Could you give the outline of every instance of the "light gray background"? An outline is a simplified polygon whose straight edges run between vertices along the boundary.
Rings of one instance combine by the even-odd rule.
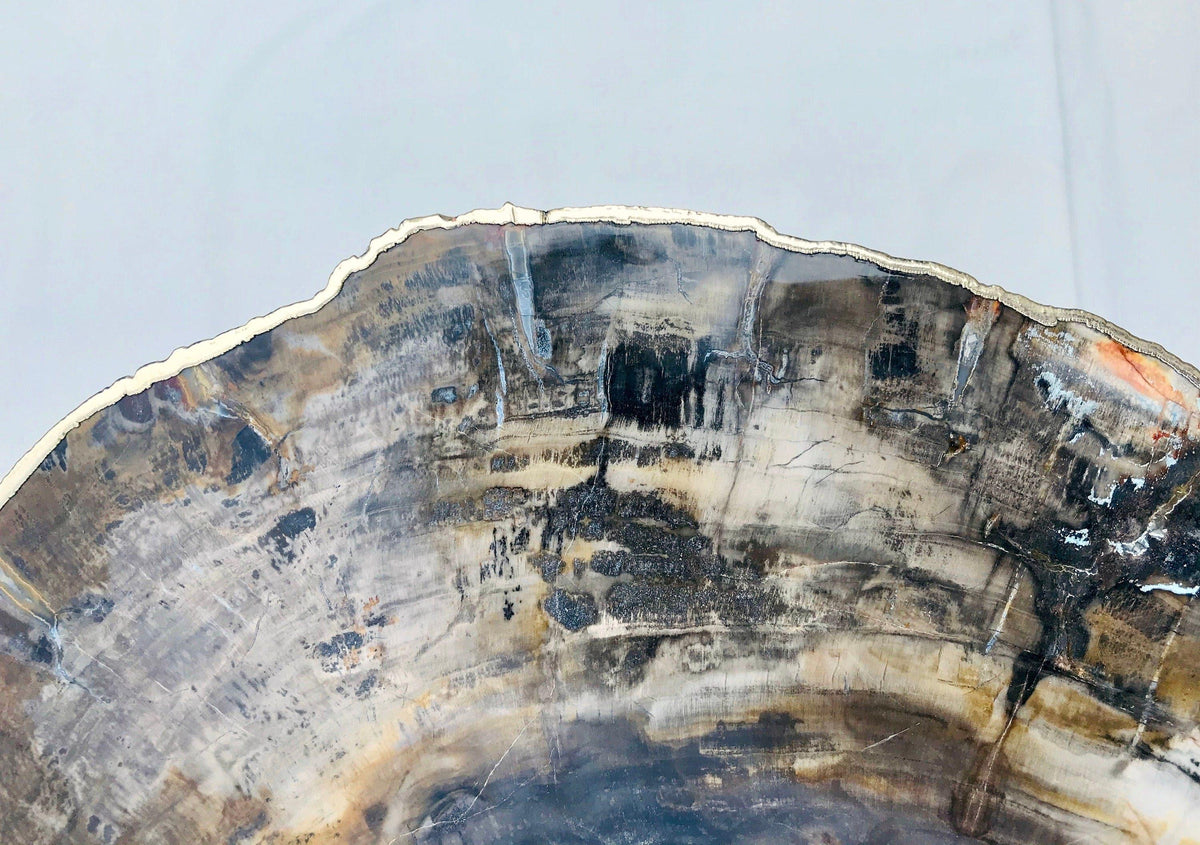
[[[671,206],[760,217],[787,234],[856,242],[900,256],[936,260],[1052,305],[1085,307],[1200,363],[1197,307],[1200,303],[1200,10],[1189,0],[1154,3],[661,3],[494,4],[310,2],[8,3],[0,23],[0,474],[78,402],[139,366],[319,290],[336,264],[406,217],[515,203],[539,208],[610,203]]]

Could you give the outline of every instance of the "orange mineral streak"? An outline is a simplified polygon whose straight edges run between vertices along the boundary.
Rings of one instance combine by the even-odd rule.
[[[976,296],[971,298],[966,307],[968,318],[971,322],[980,321],[986,322],[990,326],[999,315],[1001,308],[1001,303],[996,300]]]
[[[186,379],[177,375],[166,379],[163,383],[167,388],[178,392],[180,404],[188,411],[194,410],[195,406],[195,399],[193,392]]]
[[[1168,401],[1190,410],[1190,404],[1180,391],[1173,384],[1167,368],[1158,361],[1135,351],[1114,340],[1106,339],[1095,343],[1096,360],[1110,372],[1144,395]]]

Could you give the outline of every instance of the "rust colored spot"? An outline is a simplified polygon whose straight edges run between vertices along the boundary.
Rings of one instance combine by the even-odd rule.
[[[155,384],[154,393],[158,399],[178,405],[189,410],[193,408],[194,404],[190,396],[185,381],[178,376],[173,376]]]
[[[999,301],[976,296],[971,298],[966,307],[968,318],[971,322],[981,321],[986,323],[989,327],[999,315],[1002,306]]]

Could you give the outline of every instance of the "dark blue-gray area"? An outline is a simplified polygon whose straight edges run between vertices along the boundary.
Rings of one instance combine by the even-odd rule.
[[[153,420],[153,409],[151,404],[148,390],[144,392],[123,397],[117,402],[117,410],[124,418],[130,422],[142,425],[149,423]]]
[[[303,532],[314,528],[316,524],[315,511],[310,507],[306,507],[284,515],[277,522],[277,530],[284,536],[288,538],[294,538]]]
[[[347,631],[335,635],[327,641],[317,643],[314,647],[314,652],[320,657],[344,656],[353,650],[361,647],[363,643],[362,635],[354,631]]]
[[[871,806],[833,785],[807,785],[774,774],[752,774],[735,759],[705,751],[705,739],[675,749],[649,742],[625,722],[585,725],[575,724],[556,732],[556,753],[543,773],[509,772],[499,777],[486,771],[435,793],[415,823],[415,841],[421,845],[505,843],[575,845],[609,845],[614,842],[647,845],[732,845],[736,843],[837,843],[841,845],[949,845],[979,841],[957,834],[941,820],[921,818],[903,808],[880,803]],[[771,751],[769,733],[752,739],[766,745],[737,751]]]
[[[445,386],[434,389],[431,394],[431,400],[436,404],[452,404],[457,401],[458,395],[457,389],[452,386]]]
[[[361,648],[364,642],[363,636],[357,632],[350,630],[333,635],[330,639],[316,643],[313,647],[313,654],[321,661],[322,669],[327,672],[337,672],[341,666],[342,658],[347,656]],[[369,693],[370,686],[364,689],[364,694]]]
[[[270,359],[273,352],[273,332],[264,332],[244,342],[215,360],[215,363],[236,381],[243,381],[259,373]]]
[[[259,545],[267,549],[271,556],[272,565],[278,572],[282,564],[294,562],[296,554],[294,541],[303,534],[314,529],[317,521],[314,509],[310,507],[305,507],[284,515],[278,519],[275,526],[259,539]]]
[[[67,440],[65,436],[43,460],[39,467],[43,471],[48,471],[56,468],[65,471],[67,468]]]
[[[235,436],[232,447],[232,456],[231,469],[225,480],[229,484],[239,483],[249,478],[271,455],[271,447],[259,433],[251,426],[247,424]]]

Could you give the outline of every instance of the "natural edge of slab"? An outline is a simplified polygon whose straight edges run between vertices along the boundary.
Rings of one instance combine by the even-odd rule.
[[[176,349],[166,359],[145,365],[84,401],[50,429],[17,462],[0,481],[0,507],[4,506],[65,436],[93,414],[182,371],[215,358],[293,318],[314,313],[338,295],[347,277],[370,266],[380,254],[422,231],[457,228],[473,224],[496,225],[529,225],[598,222],[622,225],[687,224],[728,231],[751,231],[763,243],[797,253],[842,255],[870,262],[885,270],[926,275],[966,289],[976,295],[1002,303],[1025,316],[1050,327],[1060,322],[1083,324],[1144,355],[1158,360],[1200,387],[1200,370],[1156,343],[1138,337],[1102,317],[1085,310],[1044,305],[993,284],[983,284],[970,275],[936,262],[901,258],[852,243],[826,240],[816,241],[783,234],[759,218],[655,207],[608,205],[561,208],[543,212],[507,203],[496,209],[477,209],[452,218],[440,214],[411,218],[372,240],[364,254],[348,258],[336,265],[325,287],[310,299],[284,306],[207,340]]]

